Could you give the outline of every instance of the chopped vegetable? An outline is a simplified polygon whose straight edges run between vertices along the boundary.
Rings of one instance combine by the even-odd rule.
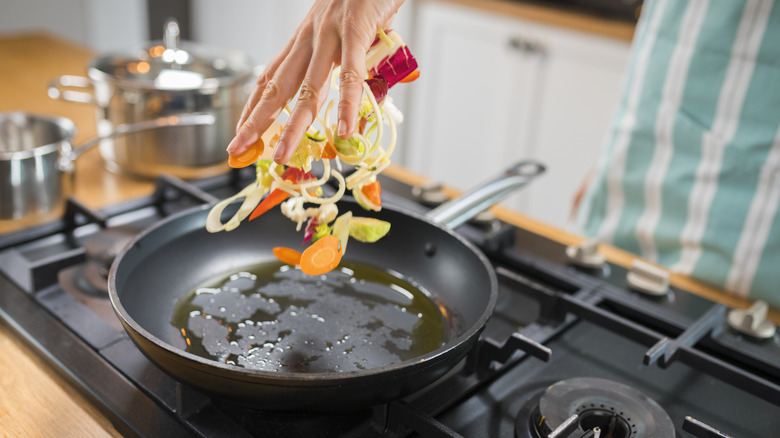
[[[352,217],[352,212],[348,212],[340,216],[334,221],[333,230],[333,235],[339,239],[341,247],[342,254],[346,253],[346,249],[349,236],[349,224]]]
[[[306,133],[306,137],[313,141],[318,142],[322,142],[326,140],[327,138],[326,136],[322,134],[318,131],[317,131],[313,133],[312,132],[308,132]]]
[[[290,248],[284,247],[274,247],[272,250],[273,254],[281,261],[289,265],[295,266],[300,265],[302,255],[300,252]]]
[[[229,156],[228,161],[229,166],[235,168],[241,168],[246,167],[254,163],[262,154],[264,150],[264,142],[260,136],[257,141],[251,145],[249,149],[239,156]]]
[[[380,75],[367,79],[366,82],[372,92],[377,103],[380,104],[383,102],[388,92],[388,82],[385,78]]]
[[[280,189],[274,189],[257,206],[254,210],[249,217],[249,221],[253,220],[268,211],[272,208],[278,205],[290,196],[290,194]]]
[[[364,186],[353,189],[352,192],[353,196],[358,204],[364,209],[372,211],[381,211],[381,200],[380,196],[381,190],[379,187],[379,183],[375,181],[375,182]],[[368,190],[364,191],[365,187],[369,187]],[[376,183],[376,185],[372,184]]]
[[[273,161],[271,160],[259,160],[256,164],[256,168],[257,180],[261,183],[264,188],[269,189],[271,186],[273,181],[273,177],[270,173],[270,166]],[[281,168],[276,168],[276,170],[281,170]],[[277,172],[277,176],[281,173]]]
[[[314,124],[309,126],[287,165],[279,165],[271,160],[259,159],[277,146],[284,128],[278,120],[250,150],[240,156],[229,158],[231,165],[242,168],[256,161],[256,180],[236,195],[216,204],[208,215],[206,229],[211,232],[232,230],[247,218],[251,221],[278,205],[282,214],[297,224],[297,230],[304,229],[304,244],[311,243],[300,256],[300,265],[303,272],[314,276],[335,268],[343,256],[350,236],[365,242],[374,242],[389,231],[389,223],[352,217],[352,212],[340,215],[337,203],[348,189],[362,208],[375,211],[381,210],[381,188],[376,178],[389,164],[397,142],[397,124],[403,120],[403,114],[394,106],[387,90],[396,83],[414,80],[419,74],[416,62],[398,33],[380,30],[366,57],[367,76],[362,84],[363,90],[355,133],[348,140],[336,136],[337,124],[333,117],[338,99],[329,99],[322,114],[315,114]],[[237,212],[223,225],[221,217],[226,206],[240,197],[245,199]],[[295,265],[297,251],[280,247],[273,249],[279,259]],[[347,176],[342,175],[342,164],[352,165],[354,170]],[[337,90],[338,66],[331,75],[331,82]],[[320,166],[317,170],[319,177],[311,173],[314,164]],[[335,190],[322,190],[326,184],[334,186]],[[292,110],[286,105],[283,109],[288,116]]]
[[[313,241],[315,242],[321,238],[332,233],[332,227],[325,223],[322,223],[317,226],[312,237]]]
[[[328,142],[323,149],[321,156],[322,158],[327,159],[335,159],[337,156],[337,152],[335,148],[332,143]]]
[[[231,197],[218,202],[210,211],[206,220],[206,230],[212,233],[222,231],[230,231],[238,226],[241,221],[245,219],[260,201],[265,192],[265,190],[259,182],[255,181],[248,185],[238,193]],[[221,221],[221,216],[224,209],[236,199],[244,198],[242,205],[233,217],[224,224]]]
[[[315,242],[326,235],[331,234],[332,227],[325,223],[321,223],[317,217],[312,217],[308,220],[304,235],[303,244],[310,242]]]
[[[331,271],[339,264],[342,256],[339,239],[332,235],[329,235],[322,238],[307,248],[302,254],[300,262],[301,270],[308,275],[321,275]]]
[[[304,233],[304,238],[302,243],[305,244],[312,241],[317,228],[319,222],[317,217],[312,217],[308,219],[308,221]]]
[[[338,137],[334,137],[334,146],[337,152],[342,155],[347,156],[357,156],[363,154],[365,147],[361,141],[355,135],[347,139],[342,139]]]
[[[404,43],[400,36],[395,31],[389,31],[386,36],[393,42],[392,46],[385,44],[375,44],[371,46],[367,55],[367,65],[369,73],[372,77],[382,76],[387,82],[388,89],[390,88],[416,70],[418,66],[416,59],[412,56],[408,48]]]
[[[349,222],[349,236],[361,242],[373,243],[385,236],[389,232],[391,224],[388,222],[374,218],[362,217],[354,217]]]
[[[249,217],[250,221],[265,213],[285,200],[290,197],[290,193],[278,188],[272,191],[268,196],[259,203]],[[288,167],[281,175],[282,179],[296,183],[317,178],[312,174],[296,168]]]
[[[404,83],[410,83],[414,81],[419,78],[420,74],[420,72],[418,68],[411,73],[399,81],[399,82]]]
[[[374,182],[364,185],[361,190],[362,194],[365,195],[366,199],[370,201],[374,205],[381,207],[381,187],[379,181],[374,181]]]

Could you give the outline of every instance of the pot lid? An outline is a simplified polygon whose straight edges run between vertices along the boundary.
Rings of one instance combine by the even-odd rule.
[[[141,88],[169,90],[191,90],[212,89],[246,79],[253,73],[253,64],[247,55],[239,51],[214,50],[196,44],[179,41],[179,27],[175,20],[169,19],[164,26],[164,37],[162,41],[155,41],[145,48],[127,52],[110,54],[98,58],[92,62],[89,74],[93,80],[105,80]]]

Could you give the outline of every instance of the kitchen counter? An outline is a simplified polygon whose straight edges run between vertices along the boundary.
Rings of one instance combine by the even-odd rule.
[[[118,434],[105,417],[81,394],[15,337],[10,327],[0,324],[0,412],[0,427],[9,436],[117,436]],[[82,48],[46,35],[0,36],[0,57],[3,67],[0,72],[0,111],[21,110],[68,117],[74,121],[79,130],[76,142],[81,142],[96,134],[94,109],[90,106],[51,100],[46,94],[46,85],[51,79],[63,74],[85,75],[90,52]],[[90,207],[98,208],[151,193],[154,184],[113,174],[103,169],[99,153],[95,148],[77,161],[75,197]],[[580,242],[582,238],[501,208],[495,208],[496,215],[501,219],[543,236],[568,244]],[[729,306],[744,308],[751,304],[746,300],[731,296],[679,275],[671,275],[673,284]],[[609,260],[628,267],[635,256],[611,247],[602,246],[602,251]],[[400,167],[391,167],[385,174],[415,184],[423,183],[426,178],[411,173]],[[771,317],[776,321],[780,320],[778,312],[772,310]],[[11,231],[14,227],[0,228],[0,233]]]
[[[601,17],[580,13],[575,11],[536,4],[530,2],[513,0],[434,0],[444,3],[448,3],[472,8],[478,10],[500,14],[509,17],[518,18],[567,29],[585,32],[596,35],[630,41],[633,37],[636,24],[626,21]]]

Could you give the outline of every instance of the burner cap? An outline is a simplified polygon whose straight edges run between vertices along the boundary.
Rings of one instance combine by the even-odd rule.
[[[100,230],[85,238],[82,244],[85,252],[86,262],[76,275],[75,284],[82,292],[94,295],[108,296],[108,275],[111,265],[118,254],[132,239],[140,230],[134,227],[126,226],[118,226]]]
[[[560,381],[548,387],[538,398],[538,405],[531,416],[531,428],[540,436],[546,436],[563,424],[574,415],[578,415],[578,432],[572,436],[579,436],[598,427],[602,436],[618,438],[675,437],[674,425],[667,413],[652,399],[635,389],[622,383],[600,378],[580,377]],[[518,427],[528,427],[522,419],[518,418]]]

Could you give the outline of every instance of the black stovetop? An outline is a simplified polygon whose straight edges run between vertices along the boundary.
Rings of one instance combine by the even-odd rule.
[[[448,375],[426,389],[402,400],[347,413],[261,412],[212,399],[178,383],[147,361],[122,330],[99,283],[107,260],[92,260],[90,250],[107,235],[133,233],[177,211],[232,195],[253,177],[246,171],[189,183],[161,177],[154,195],[92,213],[73,200],[63,220],[0,236],[0,318],[109,417],[121,434],[145,436],[458,436],[477,437],[594,436],[594,425],[606,436],[611,428],[613,437],[668,436],[670,427],[678,437],[772,437],[780,427],[776,414],[780,405],[780,342],[777,337],[762,341],[744,338],[724,323],[728,308],[677,289],[657,299],[626,288],[626,270],[610,264],[592,271],[568,265],[563,245],[495,220],[465,225],[457,230],[478,245],[495,264],[501,285],[496,310],[474,351]],[[383,179],[383,201],[423,212],[428,208],[415,202],[411,186]],[[562,424],[576,412],[571,429]],[[79,274],[88,272],[86,282]]]

